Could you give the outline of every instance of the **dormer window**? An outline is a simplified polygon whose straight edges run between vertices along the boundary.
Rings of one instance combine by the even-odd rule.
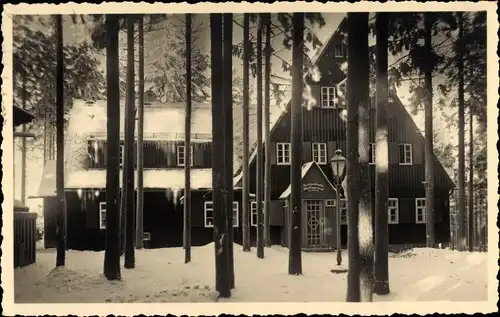
[[[322,108],[335,108],[335,87],[328,86],[324,86],[322,87],[321,88],[321,104]]]
[[[346,58],[347,56],[347,45],[346,45],[342,42],[338,42],[335,46],[335,57],[342,58]]]

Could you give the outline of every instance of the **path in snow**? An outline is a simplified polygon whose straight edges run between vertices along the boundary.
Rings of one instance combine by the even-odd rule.
[[[205,246],[192,248],[192,263],[183,264],[184,252],[182,248],[153,249],[136,251],[136,268],[131,270],[121,269],[122,281],[107,281],[102,274],[104,258],[104,252],[67,251],[66,267],[55,269],[55,250],[39,250],[36,264],[15,270],[15,302],[49,302],[53,303],[88,302],[92,303],[107,302],[210,302],[217,301],[217,294],[214,290],[215,277],[214,252],[213,243]],[[274,247],[265,249],[265,259],[257,259],[254,247],[251,253],[243,252],[240,245],[234,244],[236,286],[230,299],[222,299],[218,301],[247,302],[314,302],[345,301],[347,274],[332,274],[329,270],[336,267],[334,253],[303,253],[303,276],[288,276],[288,248]],[[402,256],[391,255],[389,263],[391,295],[374,297],[374,301],[429,301],[433,300],[472,301],[487,301],[487,253],[473,253],[434,249],[415,249]],[[347,252],[343,252],[343,263],[347,264]]]

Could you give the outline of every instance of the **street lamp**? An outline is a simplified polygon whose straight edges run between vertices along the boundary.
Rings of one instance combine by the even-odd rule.
[[[341,184],[345,177],[346,158],[342,155],[342,151],[339,149],[337,149],[334,156],[330,160],[335,182],[336,196],[337,232],[337,265],[341,265],[342,260],[341,251],[341,226],[340,221],[341,223],[340,206],[340,199],[339,188]]]

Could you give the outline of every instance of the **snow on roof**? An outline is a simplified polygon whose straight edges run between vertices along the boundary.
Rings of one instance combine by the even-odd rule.
[[[106,135],[107,129],[107,105],[106,100],[99,100],[92,103],[88,103],[83,100],[75,100],[70,113],[69,126],[68,131],[69,135],[75,137],[98,133]],[[185,104],[181,103],[173,103],[169,104],[163,104],[162,107],[146,107],[144,110],[144,134],[165,133],[184,133],[185,117]],[[191,134],[212,135],[212,129],[211,104],[193,104],[191,122]],[[125,112],[123,106],[120,112],[120,131],[124,132],[124,118]],[[136,122],[136,132],[137,130],[137,120]]]
[[[336,189],[335,188],[321,168],[319,167],[315,161],[311,161],[311,162],[306,163],[302,166],[301,173],[301,178],[303,179],[314,165],[321,172],[321,174],[327,182],[332,188],[334,190]],[[279,199],[283,199],[288,198],[291,192],[291,183],[284,192],[280,195]]]
[[[145,169],[143,174],[144,178],[143,187],[151,189],[159,189],[174,188],[181,189],[185,187],[184,178],[185,173],[183,168],[177,168],[175,169]],[[79,171],[74,171],[68,174],[65,186],[66,189],[95,188],[106,188],[106,170],[81,170]],[[212,188],[212,169],[191,169],[191,189],[207,189]],[[121,187],[122,183],[123,171],[120,171],[119,180]],[[135,179],[137,179],[137,172],[135,172]],[[137,182],[135,182],[135,186],[137,187]]]
[[[45,164],[42,175],[42,177],[37,193],[36,197],[29,197],[33,198],[56,197],[56,160],[48,160]]]

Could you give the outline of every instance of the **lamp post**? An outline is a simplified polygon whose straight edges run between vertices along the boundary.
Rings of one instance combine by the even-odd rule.
[[[337,265],[340,266],[342,261],[341,250],[341,226],[340,203],[340,198],[339,189],[340,185],[345,177],[346,158],[342,155],[342,151],[339,149],[337,149],[334,156],[330,160],[330,162],[335,180],[336,198],[336,212],[337,242]]]

